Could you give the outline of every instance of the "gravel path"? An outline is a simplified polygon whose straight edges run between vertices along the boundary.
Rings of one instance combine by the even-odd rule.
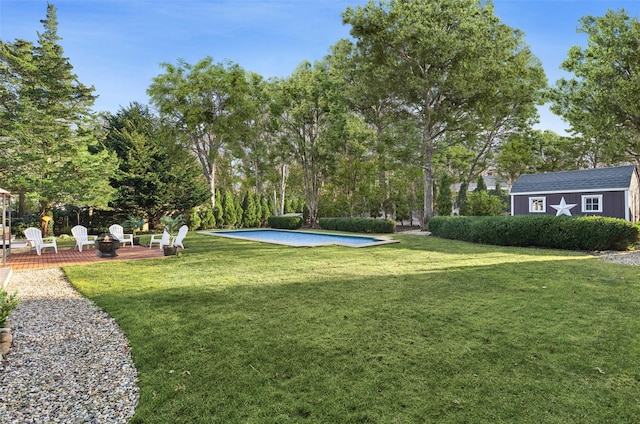
[[[599,255],[598,258],[604,261],[622,264],[640,266],[640,251],[632,251],[628,252],[606,252]]]
[[[10,423],[125,423],[132,417],[138,400],[137,375],[129,351],[128,342],[113,319],[71,287],[60,268],[15,272],[7,288],[9,292],[18,290],[21,303],[11,316],[14,339],[12,348],[0,365],[0,421]]]

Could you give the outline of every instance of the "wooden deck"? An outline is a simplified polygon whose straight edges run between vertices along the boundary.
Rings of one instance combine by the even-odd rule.
[[[92,247],[84,247],[83,252],[79,252],[76,248],[71,249],[67,248],[63,249],[58,248],[57,255],[54,250],[50,248],[45,249],[39,257],[34,250],[29,251],[28,248],[12,251],[11,255],[7,260],[7,267],[13,268],[13,271],[60,267],[68,265],[85,264],[121,260],[138,259],[157,258],[164,257],[163,251],[156,247],[151,249],[147,246],[136,246],[130,247],[122,247],[117,250],[117,257],[113,258],[101,258],[97,256],[97,250]]]

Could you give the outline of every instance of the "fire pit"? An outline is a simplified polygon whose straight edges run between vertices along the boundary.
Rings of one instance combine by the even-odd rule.
[[[114,237],[111,233],[102,233],[95,241],[95,246],[98,251],[97,256],[100,257],[116,257],[117,255],[116,250],[120,248],[120,241]]]

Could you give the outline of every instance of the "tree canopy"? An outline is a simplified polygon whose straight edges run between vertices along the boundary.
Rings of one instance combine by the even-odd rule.
[[[185,146],[189,147],[196,156],[209,183],[211,203],[211,207],[215,208],[216,168],[220,159],[229,153],[236,143],[248,135],[250,118],[247,113],[253,110],[248,103],[249,83],[246,73],[239,65],[231,63],[214,63],[212,58],[208,57],[192,65],[180,59],[176,66],[168,63],[161,64],[166,72],[154,78],[148,90],[151,101],[176,130]]]
[[[16,40],[12,42],[0,42],[0,148],[4,153],[0,158],[0,174],[9,188],[18,193],[29,193],[38,197],[41,215],[50,214],[53,203],[72,203],[97,207],[106,207],[113,189],[109,186],[108,176],[116,162],[113,156],[107,152],[95,153],[91,150],[99,141],[99,127],[95,116],[91,109],[94,101],[93,88],[80,83],[68,58],[64,57],[57,32],[58,25],[55,6],[48,4],[46,19],[41,21],[44,29],[35,44],[24,40]]]
[[[603,17],[586,16],[580,19],[579,32],[585,33],[589,37],[586,49],[575,45],[569,50],[567,59],[561,64],[563,69],[574,74],[574,78],[560,78],[551,93],[554,101],[552,110],[560,115],[571,124],[573,133],[587,140],[596,140],[594,144],[603,146],[607,161],[612,162],[626,159],[640,164],[640,75],[638,71],[640,67],[640,22],[635,18],[631,18],[624,10],[616,11],[609,10]]]
[[[266,79],[231,62],[215,63],[210,56],[191,64],[181,60],[165,64],[146,90],[158,116],[148,106],[134,103],[100,120],[92,111],[94,89],[79,83],[59,44],[55,8],[50,5],[37,41],[0,42],[0,148],[9,154],[0,156],[0,178],[14,192],[35,194],[42,215],[55,203],[114,209],[118,214],[147,216],[153,224],[164,213],[193,211],[205,226],[257,225],[267,214],[307,210],[312,226],[319,216],[385,216],[411,221],[419,215],[423,228],[436,211],[442,215],[452,211],[450,185],[461,183],[456,203],[461,213],[500,213],[492,198],[465,192],[469,184],[491,168],[512,184],[521,174],[600,166],[626,160],[640,161],[640,114],[638,82],[640,23],[623,11],[581,18],[579,30],[590,37],[586,48],[573,47],[562,66],[575,77],[562,79],[549,91],[540,61],[532,54],[522,32],[506,25],[495,15],[492,2],[483,0],[372,0],[362,6],[348,7],[342,16],[353,38],[336,41],[323,61],[303,61],[288,77]],[[531,129],[537,118],[537,105],[551,98],[554,110],[572,124],[573,137]]]
[[[383,68],[392,70],[380,74],[388,76],[386,83],[368,87],[369,90],[384,91],[394,102],[396,109],[406,112],[415,129],[396,142],[402,143],[410,163],[422,169],[424,177],[423,210],[423,226],[433,215],[434,155],[449,147],[460,143],[472,134],[476,137],[492,139],[497,132],[511,130],[535,116],[535,103],[546,84],[543,70],[522,39],[522,34],[502,23],[494,14],[492,5],[478,0],[443,0],[435,2],[393,0],[368,3],[363,7],[348,8],[343,17],[345,23],[351,25],[351,35],[356,39],[357,55],[373,69]]]
[[[104,143],[105,147],[116,153],[120,160],[119,170],[113,170],[110,180],[111,184],[118,192],[111,204],[116,211],[120,211],[125,215],[135,215],[148,219],[152,226],[158,223],[161,216],[168,212],[188,210],[205,202],[209,196],[206,181],[193,156],[189,152],[177,145],[173,132],[162,125],[160,119],[151,112],[147,106],[137,103],[133,103],[108,117],[107,134]]]

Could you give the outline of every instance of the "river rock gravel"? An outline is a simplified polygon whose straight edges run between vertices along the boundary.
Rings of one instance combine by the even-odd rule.
[[[604,261],[627,265],[640,266],[640,251],[634,250],[636,251],[620,252],[604,252],[599,254],[598,258]]]
[[[130,353],[128,342],[115,321],[71,286],[60,268],[14,272],[7,288],[9,292],[17,291],[21,302],[11,315],[11,326],[13,330],[13,346],[0,365],[0,422],[15,423],[126,423],[133,415],[139,396],[136,371]]]

